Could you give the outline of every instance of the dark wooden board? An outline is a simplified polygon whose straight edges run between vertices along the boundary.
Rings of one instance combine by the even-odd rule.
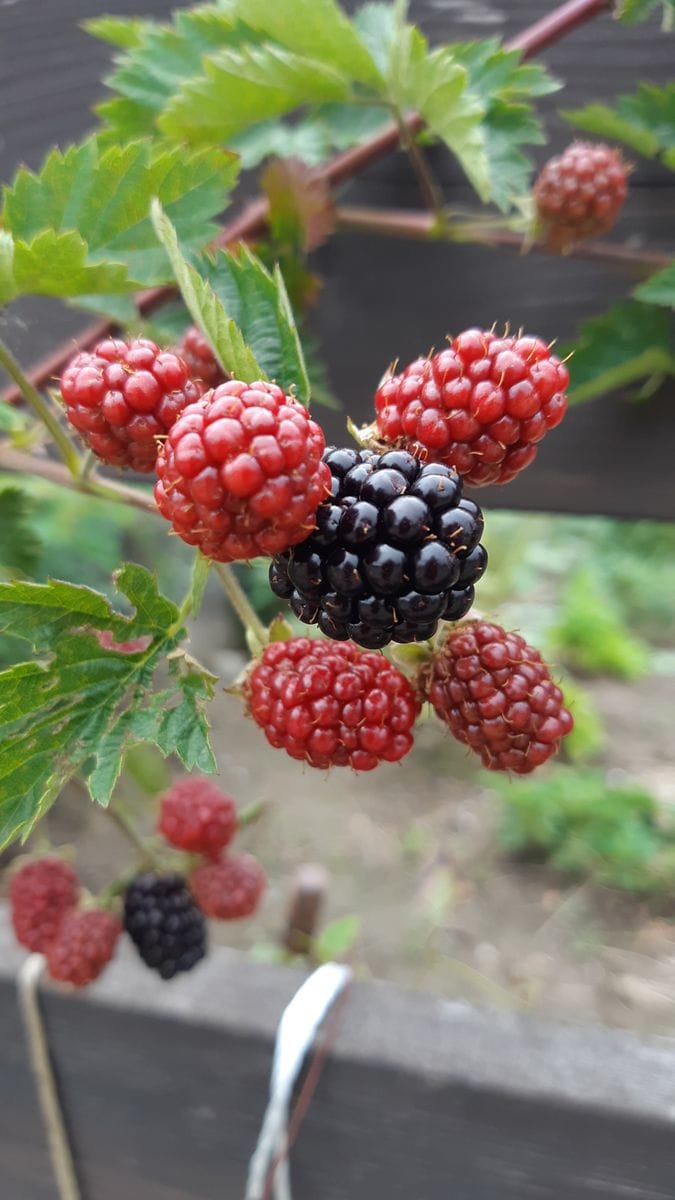
[[[672,1042],[644,1043],[630,1036],[599,1029],[557,1026],[374,984],[355,984],[343,1010],[341,1027],[292,1155],[294,1200],[651,1200],[673,1200],[675,1051]],[[86,1200],[242,1200],[247,1167],[266,1102],[274,1032],[283,1009],[303,978],[297,971],[253,964],[240,954],[220,948],[192,975],[166,986],[127,953],[87,995],[64,996],[47,987],[43,994],[49,1038]],[[0,1193],[4,1200],[55,1200],[16,1006],[13,976],[21,957],[0,917]]]
[[[358,421],[370,419],[374,387],[385,365],[398,355],[403,361],[442,342],[444,335],[476,323],[509,322],[552,339],[572,337],[583,317],[596,314],[628,291],[624,274],[605,265],[470,247],[428,246],[362,236],[336,237],[317,258],[326,281],[316,318],[333,384],[347,412]],[[576,408],[542,448],[535,464],[507,489],[490,489],[481,496],[486,503],[518,508],[675,519],[675,495],[671,466],[675,445],[675,388],[669,383],[653,401],[639,407],[616,397]],[[0,6],[2,129],[0,176],[9,178],[19,160],[35,166],[51,143],[80,137],[91,124],[90,106],[97,95],[109,50],[77,28],[81,18],[105,11],[163,16],[175,5],[169,0],[53,0],[48,4],[26,1]],[[656,22],[628,30],[604,16],[581,28],[541,56],[567,85],[563,94],[542,101],[555,148],[571,136],[556,110],[631,90],[639,78],[662,83],[672,78],[675,38],[662,36]],[[513,34],[541,15],[545,7],[539,0],[511,0],[507,6],[487,0],[419,0],[412,12],[433,41]],[[639,161],[626,212],[613,237],[630,239],[632,244],[668,248],[675,244],[675,188],[672,175],[652,162]],[[11,307],[7,335],[24,363],[35,360],[83,325],[83,315],[46,300],[28,300]],[[418,193],[404,157],[394,155],[374,166],[345,193],[349,202],[400,207],[418,206]],[[438,149],[432,153],[451,203],[472,203],[470,195],[448,156]],[[332,440],[345,439],[342,416],[320,413]]]

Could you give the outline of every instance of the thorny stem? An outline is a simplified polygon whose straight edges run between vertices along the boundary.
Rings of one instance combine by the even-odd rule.
[[[529,58],[587,21],[612,8],[614,0],[569,0],[504,44],[506,49],[519,49],[524,58]],[[313,173],[314,179],[335,187],[358,175],[363,169],[394,151],[399,144],[400,130],[397,122],[393,121],[360,144],[330,158]],[[116,328],[115,321],[105,322],[99,321],[37,364],[30,373],[30,382],[38,388],[60,372],[75,351],[89,349]],[[269,210],[268,201],[263,197],[259,197],[246,205],[238,217],[223,228],[216,243],[223,246],[256,238],[264,233]],[[175,288],[163,286],[142,293],[135,299],[140,315],[147,315],[163,304],[174,292]],[[405,119],[406,128],[414,137],[425,124],[419,114],[413,113]],[[20,394],[20,389],[10,389],[3,396],[13,402]]]
[[[7,346],[0,339],[0,364],[13,380],[26,402],[46,427],[70,473],[74,475],[79,474],[79,456],[74,446],[62,428],[54,412],[27,377]]]
[[[335,208],[335,223],[338,230],[421,240],[444,240],[464,243],[468,242],[550,254],[555,253],[543,244],[529,241],[516,232],[468,222],[447,223],[441,228],[433,216],[421,211],[371,208],[351,206]],[[565,256],[612,264],[648,273],[669,265],[672,260],[671,256],[657,251],[634,250],[627,246],[598,242],[587,242],[571,248]]]
[[[215,562],[214,568],[233,608],[241,621],[245,629],[250,630],[261,645],[265,645],[268,640],[268,635],[264,626],[247,597],[230,566]]]

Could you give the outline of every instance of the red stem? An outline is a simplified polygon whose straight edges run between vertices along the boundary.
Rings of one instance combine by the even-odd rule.
[[[520,50],[524,58],[534,55],[580,25],[612,7],[613,0],[569,0],[504,44],[507,48]],[[314,177],[334,187],[352,178],[367,166],[394,151],[399,144],[400,132],[396,122],[391,122],[376,134],[359,145],[331,158],[315,170]],[[42,388],[61,372],[73,354],[80,350],[87,350],[116,329],[115,322],[98,321],[40,361],[26,375],[34,387]],[[246,205],[238,217],[224,227],[217,239],[216,245],[225,246],[235,242],[254,239],[264,232],[268,213],[268,201],[261,197]],[[137,308],[142,315],[149,315],[176,291],[171,285],[141,292],[137,297]],[[413,112],[406,120],[407,129],[415,135],[423,128],[423,118]],[[2,398],[12,404],[22,398],[19,389],[12,385],[2,393]]]
[[[336,229],[340,230],[419,240],[443,240],[459,243],[466,242],[553,254],[545,244],[535,242],[530,244],[519,234],[507,229],[484,228],[478,223],[472,227],[470,220],[453,227],[452,222],[446,230],[439,230],[434,215],[424,211],[370,208],[351,206],[335,208]],[[590,241],[571,248],[566,256],[634,268],[648,273],[670,265],[673,256],[657,251],[632,249],[624,245]]]

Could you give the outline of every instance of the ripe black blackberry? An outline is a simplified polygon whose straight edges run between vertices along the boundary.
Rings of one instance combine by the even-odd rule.
[[[152,872],[135,877],[126,889],[124,904],[124,925],[145,964],[158,972],[163,979],[170,979],[179,972],[190,970],[206,953],[207,945],[205,917],[195,902],[183,876],[177,873],[160,874]]]
[[[477,503],[463,498],[459,474],[450,466],[422,462],[406,451],[394,450],[378,456],[374,451],[329,447],[323,456],[332,476],[332,495],[317,508],[315,531],[304,541],[273,559],[268,577],[274,594],[288,600],[295,615],[306,624],[317,624],[325,635],[336,640],[350,640],[374,650],[391,642],[423,641],[435,635],[439,619],[458,620],[472,607],[475,583],[485,570],[488,555],[480,542],[484,521]]]

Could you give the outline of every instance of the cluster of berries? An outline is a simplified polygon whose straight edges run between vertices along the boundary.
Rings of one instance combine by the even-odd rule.
[[[261,865],[251,855],[225,853],[237,831],[237,812],[234,800],[208,779],[188,778],[176,782],[161,799],[158,830],[169,845],[198,857],[185,875],[174,870],[154,870],[136,876],[124,889],[122,920],[113,912],[85,900],[76,872],[68,862],[54,855],[27,862],[12,874],[9,892],[13,927],[18,941],[29,950],[44,954],[48,973],[54,980],[82,988],[95,980],[111,960],[123,929],[127,932],[144,962],[165,980],[190,969],[207,953],[206,916],[226,921],[251,916],[257,908],[267,883]]]

